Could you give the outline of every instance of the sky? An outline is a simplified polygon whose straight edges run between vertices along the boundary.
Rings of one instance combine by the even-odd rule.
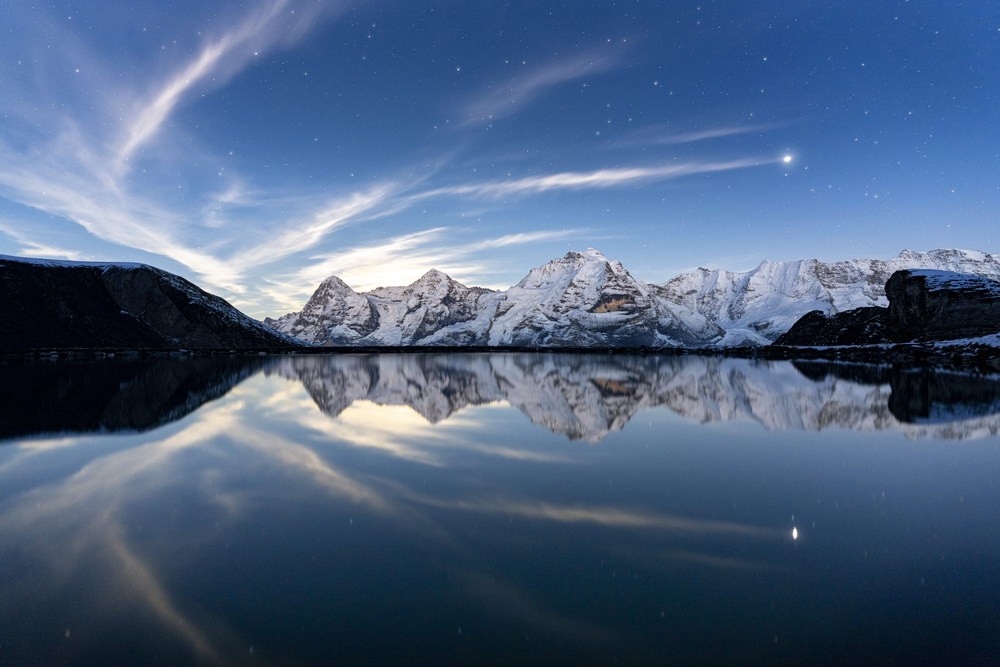
[[[697,266],[746,271],[763,260],[889,258],[905,249],[962,248],[1000,252],[1000,3],[992,1],[576,1],[340,0],[39,2],[0,0],[0,254],[91,261],[138,261],[180,274],[258,318],[298,310],[322,279],[335,274],[357,289],[407,284],[434,267],[470,285],[504,288],[516,282],[531,268],[573,250],[596,247],[646,282],[661,282]]]

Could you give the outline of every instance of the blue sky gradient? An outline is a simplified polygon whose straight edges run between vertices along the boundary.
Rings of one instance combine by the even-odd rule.
[[[763,259],[890,257],[905,248],[959,247],[996,252],[1000,241],[1000,5],[994,2],[521,2],[272,0],[264,2],[0,2],[0,253],[86,260],[144,261],[182,274],[259,318],[298,308],[322,278],[335,273],[357,289],[408,283],[433,266],[469,284],[505,288],[530,268],[570,249],[597,247],[652,283],[697,266],[749,269]]]

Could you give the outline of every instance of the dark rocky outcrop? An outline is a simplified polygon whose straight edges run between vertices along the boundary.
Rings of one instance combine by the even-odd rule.
[[[936,341],[978,337],[1000,333],[1000,281],[979,276],[932,270],[897,271],[887,281],[886,290],[889,300],[888,321],[898,339]]]
[[[878,307],[864,307],[827,316],[820,310],[811,311],[798,320],[790,330],[777,339],[775,345],[800,345],[833,346],[871,344],[884,342],[887,335],[887,309]]]
[[[292,340],[243,314],[220,297],[207,293],[183,278],[150,266],[135,264],[93,264],[26,260],[0,256],[0,349],[7,351],[35,350],[49,348],[135,348],[158,349],[284,348],[295,346]]]
[[[986,336],[1000,333],[1000,281],[973,275],[931,270],[906,270],[893,273],[885,285],[889,308],[869,307],[856,309],[827,316],[820,311],[812,311],[801,318],[774,343],[778,346],[835,346],[889,344],[911,342],[929,343]]]

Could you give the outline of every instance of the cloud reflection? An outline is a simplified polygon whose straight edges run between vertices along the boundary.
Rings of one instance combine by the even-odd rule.
[[[732,522],[696,519],[686,516],[630,510],[613,507],[566,505],[543,502],[521,501],[502,498],[475,500],[442,500],[426,497],[414,496],[414,500],[430,506],[476,513],[509,515],[535,520],[569,524],[592,524],[605,527],[624,529],[655,530],[707,535],[727,535],[758,538],[770,538],[782,536],[781,531]]]
[[[616,640],[616,630],[596,627],[577,611],[518,581],[509,562],[574,556],[637,563],[662,575],[692,566],[708,572],[772,572],[775,550],[789,546],[785,514],[773,521],[767,511],[747,520],[723,510],[714,515],[629,499],[655,497],[598,493],[576,471],[621,464],[603,450],[570,446],[543,433],[525,440],[526,421],[509,413],[513,407],[552,430],[572,437],[620,430],[640,409],[660,405],[698,421],[749,420],[771,427],[824,428],[850,422],[864,428],[901,428],[886,403],[887,376],[870,385],[838,369],[755,364],[738,360],[507,354],[503,355],[356,355],[277,359],[254,377],[227,365],[226,378],[200,382],[196,398],[161,402],[176,422],[148,413],[142,423],[167,426],[118,438],[108,433],[12,443],[0,449],[0,557],[6,564],[0,624],[22,623],[33,614],[66,619],[82,652],[109,633],[150,632],[185,648],[181,661],[240,662],[251,633],[224,602],[207,604],[194,581],[204,572],[246,567],[237,577],[265,578],[284,568],[307,581],[326,581],[332,569],[377,555],[368,569],[335,574],[380,579],[401,567],[433,567],[473,601],[475,609],[502,623],[525,625],[536,633],[585,644]],[[241,561],[221,547],[249,533],[265,557]],[[949,392],[927,377],[908,397]],[[302,564],[301,544],[316,545],[322,565]],[[314,512],[325,525],[316,531],[297,523],[301,512]],[[345,527],[354,516],[365,528],[331,536],[332,526]],[[987,382],[962,400],[971,401],[994,385]],[[98,405],[132,406],[112,396]],[[209,586],[235,586],[225,577]],[[942,411],[925,410],[927,421]]]
[[[465,572],[459,578],[464,592],[475,599],[492,613],[515,621],[545,635],[553,636],[577,646],[605,645],[617,640],[615,634],[599,624],[584,621],[571,614],[552,609],[526,590],[494,577],[474,572]]]

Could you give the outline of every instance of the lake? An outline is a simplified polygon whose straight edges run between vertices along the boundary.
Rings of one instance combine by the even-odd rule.
[[[997,664],[1000,653],[1000,377],[823,363],[762,362],[711,357],[541,354],[360,355],[4,361],[0,420],[0,664],[519,664],[758,663]]]

